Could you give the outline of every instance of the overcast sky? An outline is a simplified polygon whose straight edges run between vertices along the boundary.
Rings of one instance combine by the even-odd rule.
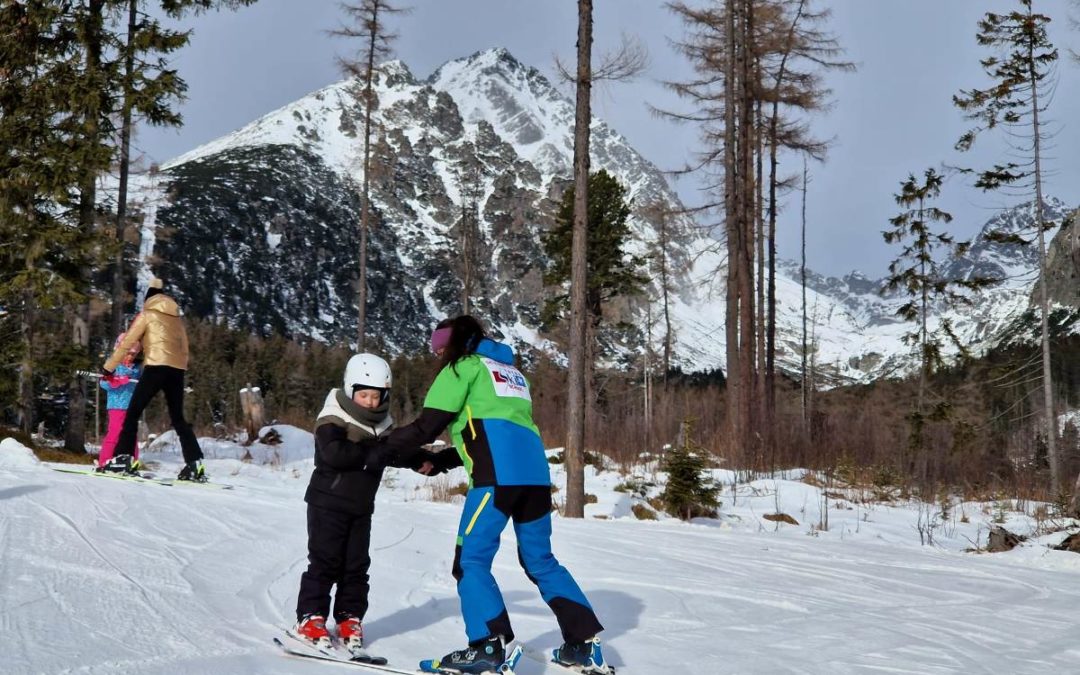
[[[989,54],[975,44],[976,21],[987,11],[1006,11],[1020,4],[1014,0],[823,0],[834,11],[830,25],[859,72],[829,76],[833,107],[813,120],[816,133],[835,140],[826,164],[813,166],[808,205],[810,267],[839,276],[856,268],[873,277],[882,276],[894,253],[879,234],[897,210],[892,197],[905,175],[944,163],[982,166],[1005,159],[1006,146],[996,137],[979,138],[976,152],[960,155],[951,148],[967,125],[950,101],[958,90],[988,85],[977,60]],[[211,13],[189,20],[194,33],[191,43],[173,61],[189,85],[188,99],[181,108],[186,123],[180,130],[141,129],[136,143],[150,159],[161,162],[238,128],[264,114],[341,78],[333,56],[345,53],[349,44],[325,35],[342,17],[336,0],[263,0],[236,12]],[[555,54],[572,61],[576,36],[576,3],[571,0],[401,0],[414,10],[392,22],[400,36],[394,52],[421,79],[444,62],[498,45],[551,76]],[[690,68],[669,42],[682,36],[683,24],[659,0],[595,0],[595,55],[617,46],[622,33],[637,35],[650,49],[650,69],[635,82],[609,86],[594,92],[594,114],[606,120],[661,169],[676,169],[696,152],[697,130],[654,117],[647,107],[678,108],[684,105],[660,83],[685,77]],[[1071,205],[1080,206],[1080,120],[1080,95],[1080,65],[1068,59],[1067,47],[1080,48],[1080,31],[1068,26],[1066,0],[1044,0],[1035,6],[1052,16],[1051,38],[1061,50],[1057,89],[1049,112],[1058,132],[1046,161],[1051,171],[1046,190]],[[1015,197],[982,194],[957,177],[946,184],[941,206],[955,215],[953,230],[960,237],[972,235],[997,209],[1018,201]],[[781,218],[778,240],[782,257],[798,256],[798,202],[792,196]],[[698,200],[696,181],[689,177],[675,185],[687,204]],[[802,164],[785,167],[795,173]]]

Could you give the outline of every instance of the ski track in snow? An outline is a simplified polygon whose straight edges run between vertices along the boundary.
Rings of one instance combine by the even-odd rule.
[[[795,528],[772,533],[748,524],[555,519],[555,555],[577,578],[605,623],[605,653],[621,674],[692,673],[1080,673],[1080,649],[1075,647],[1078,567],[1046,568],[1019,558],[975,555],[886,539],[887,513],[875,510],[860,535],[809,537]],[[291,622],[299,578],[306,565],[305,490],[310,462],[298,461],[271,468],[222,459],[207,460],[211,476],[237,485],[232,492],[129,482],[58,473],[3,446],[0,459],[0,673],[80,673],[345,673],[346,668],[285,657],[269,641]],[[405,668],[465,644],[451,568],[460,505],[427,502],[423,478],[396,472],[380,492],[372,533],[371,607],[365,625],[372,651]],[[562,641],[550,612],[518,566],[512,528],[508,528],[494,566],[517,634],[533,648],[547,650]],[[519,675],[538,675],[557,671],[530,658],[518,666]],[[180,466],[172,456],[149,453],[167,473]],[[784,487],[790,500],[805,499],[792,487]],[[296,456],[302,449],[282,448],[285,456]]]

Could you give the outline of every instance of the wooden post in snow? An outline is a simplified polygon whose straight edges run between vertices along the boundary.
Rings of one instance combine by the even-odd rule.
[[[247,433],[247,439],[244,445],[250,445],[256,441],[260,430],[264,424],[265,418],[265,411],[261,391],[258,387],[252,387],[249,382],[246,387],[240,390],[240,400],[244,423]]]

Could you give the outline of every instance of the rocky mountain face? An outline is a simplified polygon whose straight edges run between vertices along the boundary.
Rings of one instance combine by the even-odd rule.
[[[1064,223],[1052,239],[1048,248],[1047,261],[1047,285],[1048,297],[1051,303],[1074,309],[1080,309],[1080,213],[1074,213],[1064,219]],[[1037,283],[1032,293],[1036,301],[1040,296]]]
[[[373,213],[369,274],[369,316],[374,332],[391,351],[421,348],[434,321],[461,310],[461,222],[466,193],[477,195],[480,236],[471,309],[510,340],[539,345],[536,329],[544,299],[541,235],[551,227],[559,198],[570,183],[573,107],[538,71],[522,64],[500,48],[448,63],[421,82],[400,62],[384,63],[377,80],[376,134],[371,149],[382,172],[371,172]],[[355,341],[363,109],[354,82],[342,82],[316,92],[164,165],[159,180],[168,199],[157,209],[154,271],[168,279],[189,311],[200,316],[216,316],[247,329],[335,341]],[[607,170],[627,186],[635,204],[678,203],[659,171],[602,121],[593,122],[593,168]],[[691,224],[686,218],[673,218],[670,256],[684,261],[692,247]],[[633,252],[641,252],[655,233],[646,221],[635,215]]]
[[[372,189],[373,211],[368,274],[370,331],[390,354],[422,349],[433,322],[460,311],[463,215],[475,200],[480,234],[471,307],[502,337],[522,347],[558,350],[538,329],[545,296],[541,236],[552,227],[557,205],[571,178],[573,105],[536,70],[521,63],[502,48],[446,63],[422,81],[398,61],[382,65],[378,77]],[[212,317],[260,334],[276,333],[331,342],[355,342],[363,111],[354,81],[328,86],[164,165],[152,190],[156,206],[144,227],[144,278],[151,271],[165,278],[189,314]],[[894,316],[901,299],[880,296],[881,281],[854,273],[837,280],[808,272],[807,311],[815,364],[828,381],[863,381],[906,370],[913,362],[901,336],[909,329]],[[713,251],[717,243],[703,236],[687,216],[669,218],[669,265],[678,271],[672,309],[677,364],[689,370],[724,367],[723,258]],[[966,258],[948,262],[954,274],[994,274],[1008,281],[962,312],[942,313],[965,340],[984,348],[1026,309],[1038,266],[1032,252],[979,238]],[[679,203],[660,172],[602,120],[592,120],[592,167],[607,170],[626,186],[636,208],[658,203],[677,210]],[[777,274],[780,365],[796,370],[801,358],[802,313],[800,272],[796,264],[784,260]],[[1080,256],[1075,227],[1065,227],[1052,248],[1051,292],[1056,301],[1077,306],[1076,264]],[[662,326],[646,324],[658,315],[654,287],[650,313],[645,299],[620,304],[619,312],[637,326],[621,345],[627,354],[639,350],[646,333],[659,345]],[[657,237],[656,224],[636,209],[630,253],[643,254]],[[986,230],[1031,225],[1030,205],[996,215]],[[1048,209],[1056,219],[1066,214],[1065,205],[1053,201]]]

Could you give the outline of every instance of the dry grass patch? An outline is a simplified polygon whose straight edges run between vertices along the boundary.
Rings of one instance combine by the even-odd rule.
[[[436,502],[448,503],[453,502],[455,498],[459,496],[463,497],[468,493],[469,487],[468,482],[462,482],[454,483],[449,479],[440,476],[434,479],[431,483],[429,488],[431,501]]]
[[[773,522],[781,522],[797,526],[800,524],[791,516],[785,513],[777,513],[775,514],[766,514],[762,516],[765,520]]]

